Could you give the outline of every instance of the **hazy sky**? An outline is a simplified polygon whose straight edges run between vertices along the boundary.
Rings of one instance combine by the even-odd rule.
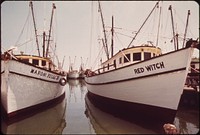
[[[56,52],[60,61],[62,61],[65,55],[65,60],[64,69],[68,70],[70,56],[72,63],[76,56],[75,67],[77,70],[80,66],[81,56],[86,65],[86,59],[89,58],[87,62],[87,67],[93,67],[97,65],[97,56],[101,56],[105,57],[105,54],[102,54],[102,44],[100,44],[98,39],[102,38],[102,25],[100,15],[98,12],[98,5],[97,1],[44,1],[33,1],[33,5],[38,35],[41,35],[44,30],[48,33],[52,8],[52,3],[55,3],[56,7],[53,22],[53,29],[52,34],[57,47]],[[115,45],[114,49],[115,53],[120,49],[127,47],[135,33],[140,27],[155,5],[156,1],[148,1],[144,2],[140,1],[102,1],[101,4],[104,20],[108,37],[108,43],[110,46],[110,39],[111,35],[110,32],[111,20],[112,14],[114,17],[115,33]],[[7,49],[8,49],[12,46],[18,46],[18,51],[31,52],[37,54],[34,36],[33,22],[28,1],[4,1],[1,5],[1,49],[3,53]],[[162,6],[161,19],[162,25],[160,25],[160,38],[158,46],[162,48],[164,52],[166,52],[174,49],[174,45],[170,41],[172,38],[172,31],[170,11],[168,9],[169,5],[172,5],[175,26],[175,30],[180,36],[180,47],[182,47],[183,36],[185,29],[187,13],[189,9],[191,13],[189,17],[189,23],[187,35],[187,38],[197,39],[199,36],[199,5],[194,1],[165,1],[160,3]],[[159,14],[159,8],[156,8],[144,27],[138,35],[136,39],[133,43],[133,45],[140,45],[148,41],[152,41],[156,44],[157,31]],[[198,56],[198,52],[195,52],[195,56]],[[151,24],[157,25],[155,27]]]

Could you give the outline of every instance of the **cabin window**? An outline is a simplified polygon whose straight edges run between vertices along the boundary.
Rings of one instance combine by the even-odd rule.
[[[151,53],[149,52],[144,52],[144,60],[150,59],[151,57]]]
[[[115,61],[114,59],[113,64],[116,69],[116,60]]]
[[[125,54],[124,59],[124,63],[131,61],[130,60],[130,54]]]
[[[137,61],[141,60],[141,53],[140,52],[138,53],[133,53],[133,61]]]
[[[156,56],[154,52],[153,55],[154,58]]]
[[[119,64],[123,63],[122,62],[122,57],[120,57],[119,60]]]
[[[29,59],[22,59],[23,62],[28,63],[29,63]]]
[[[42,66],[45,66],[46,65],[46,61],[44,60],[42,60]]]
[[[35,65],[39,65],[39,60],[35,59],[33,59],[33,64]]]

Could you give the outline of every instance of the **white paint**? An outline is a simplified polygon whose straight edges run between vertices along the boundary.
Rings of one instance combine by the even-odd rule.
[[[51,73],[45,70],[39,69],[32,66],[15,61],[11,60],[5,62],[1,60],[2,65],[5,69],[5,71],[1,76],[1,84],[2,82],[1,89],[1,95],[2,103],[8,114],[18,110],[22,109],[45,102],[51,100],[60,96],[64,93],[63,86],[58,83],[49,82],[36,79],[37,78],[38,78],[50,81],[59,82],[60,78],[63,76],[59,75],[59,79],[55,80],[56,79],[49,78],[46,76],[38,76],[40,75],[30,73],[31,69],[35,69],[39,70],[48,74],[56,75],[57,76],[58,75],[51,72]],[[28,76],[25,76],[14,74],[9,72],[12,71],[21,74],[26,75]],[[26,77],[30,76],[35,77],[35,78]]]
[[[177,71],[165,74],[156,75],[139,79],[101,85],[94,85],[86,84],[89,91],[95,94],[114,99],[136,103],[144,104],[149,105],[177,110],[177,109],[183,89],[191,59],[193,50],[192,48],[182,50],[159,57],[134,65],[103,74],[90,77],[86,77],[86,82],[91,83],[103,83],[116,81],[138,77],[159,73],[165,72],[186,67],[186,70]],[[139,74],[134,73],[133,69],[141,67],[145,67],[146,65],[150,65],[159,62],[164,62],[165,68],[159,69],[148,72],[144,72]]]

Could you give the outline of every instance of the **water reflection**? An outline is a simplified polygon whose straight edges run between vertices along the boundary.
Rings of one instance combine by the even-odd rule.
[[[79,96],[80,98],[80,100],[84,100],[85,92],[86,94],[87,90],[86,85],[84,79],[68,79],[68,84],[69,88],[68,99],[69,102],[73,102],[72,100],[74,100],[74,102],[78,102],[76,101],[79,100]],[[80,96],[79,95],[80,93]]]
[[[9,125],[7,125],[3,120],[1,123],[1,129],[4,134],[135,134],[162,134],[165,132],[162,128],[163,125],[158,125],[155,123],[149,125],[144,120],[141,124],[133,121],[129,121],[118,117],[113,114],[105,112],[98,108],[94,106],[92,102],[88,98],[87,94],[87,90],[84,79],[80,80],[76,80],[68,80],[68,81],[65,87],[66,92],[65,99],[60,103],[53,107],[42,112],[38,113],[33,116]],[[198,133],[199,129],[199,110],[192,110],[189,108],[180,108],[175,118],[174,123],[177,128],[181,134],[194,134]]]
[[[64,129],[63,132],[63,134],[89,134],[94,133],[92,127],[91,129],[91,125],[88,120],[84,113],[85,111],[85,94],[87,93],[87,89],[85,84],[84,79],[74,79],[72,80],[68,79],[68,82],[66,86],[67,104],[67,112],[65,118],[68,124],[67,125]]]
[[[114,116],[110,113],[107,113],[94,106],[92,102],[89,99],[87,95],[86,95],[85,99],[86,105],[86,115],[89,119],[94,129],[96,134],[135,134],[133,133],[142,134],[148,133],[150,134],[154,134],[158,132],[151,129],[148,129],[141,126],[128,121],[122,119]]]
[[[153,121],[152,120],[152,124],[149,125],[149,121],[147,124],[145,121],[138,123],[138,121],[129,121],[120,117],[119,117],[112,113],[108,113],[101,109],[95,106],[88,96],[88,95],[85,96],[86,108],[86,112],[85,110],[86,115],[89,119],[91,124],[94,129],[96,134],[164,134],[164,131],[162,127],[164,125],[160,125]],[[199,111],[197,110],[186,109],[182,108],[183,109],[179,109],[175,118],[174,123],[178,130],[180,134],[195,134],[199,132]]]
[[[5,121],[1,120],[1,127],[2,133],[7,134],[61,134],[63,130],[66,125],[65,116],[66,106],[66,102],[64,99],[63,101],[55,106],[44,111],[38,113],[32,116],[17,122],[8,125]]]
[[[179,133],[184,134],[197,134],[199,131],[199,110],[188,108],[182,108],[184,107],[180,108],[179,109],[175,118],[174,123],[178,129],[179,131]]]

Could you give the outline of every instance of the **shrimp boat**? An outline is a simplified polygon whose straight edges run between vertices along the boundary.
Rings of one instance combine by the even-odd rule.
[[[68,79],[78,79],[79,78],[79,74],[78,70],[76,70],[74,69],[74,65],[76,57],[74,59],[74,63],[71,63],[71,60],[68,61],[70,61],[69,70],[67,76]]]
[[[22,53],[20,54],[14,54],[13,52],[14,48],[8,50],[3,54],[1,56],[1,105],[3,112],[2,112],[8,120],[18,116],[24,115],[38,109],[38,108],[42,108],[47,105],[59,102],[65,97],[65,92],[63,88],[66,83],[66,75],[63,70],[56,66],[48,53],[49,42],[51,37],[49,35],[48,43],[45,52],[45,41],[43,44],[43,56],[40,56],[40,52],[38,47],[38,55],[30,55]],[[31,1],[30,4],[34,23],[36,39],[37,46],[38,44],[37,34],[35,22],[33,12],[33,5]],[[53,3],[52,14],[52,18],[55,9],[55,5]],[[47,36],[44,31],[43,38]],[[51,29],[48,34],[51,35]]]
[[[79,70],[79,79],[84,79],[85,77],[84,63],[82,61],[82,56],[81,59],[81,64]]]
[[[183,48],[163,54],[160,48],[152,45],[147,44],[143,44],[138,46],[134,46],[130,47],[131,42],[128,47],[121,50],[114,55],[113,54],[113,44],[111,44],[111,58],[107,57],[106,61],[102,63],[100,68],[94,71],[87,69],[86,72],[86,76],[85,80],[88,91],[88,96],[94,103],[99,104],[104,107],[108,109],[114,110],[124,115],[128,115],[131,117],[135,117],[139,116],[145,120],[149,119],[155,121],[163,122],[164,123],[169,122],[173,122],[177,110],[188,72],[194,48],[196,45],[199,49],[199,43],[195,40],[189,40]],[[101,7],[99,1],[99,10],[102,17],[102,12]],[[105,41],[103,44],[106,51],[106,46]],[[101,16],[102,20],[103,28],[104,28],[104,22]],[[112,23],[112,27],[111,32],[113,32],[113,20]],[[104,38],[106,37],[104,29]],[[154,8],[158,5],[158,1]],[[132,41],[137,37],[135,36]],[[108,57],[110,55],[106,53]]]

